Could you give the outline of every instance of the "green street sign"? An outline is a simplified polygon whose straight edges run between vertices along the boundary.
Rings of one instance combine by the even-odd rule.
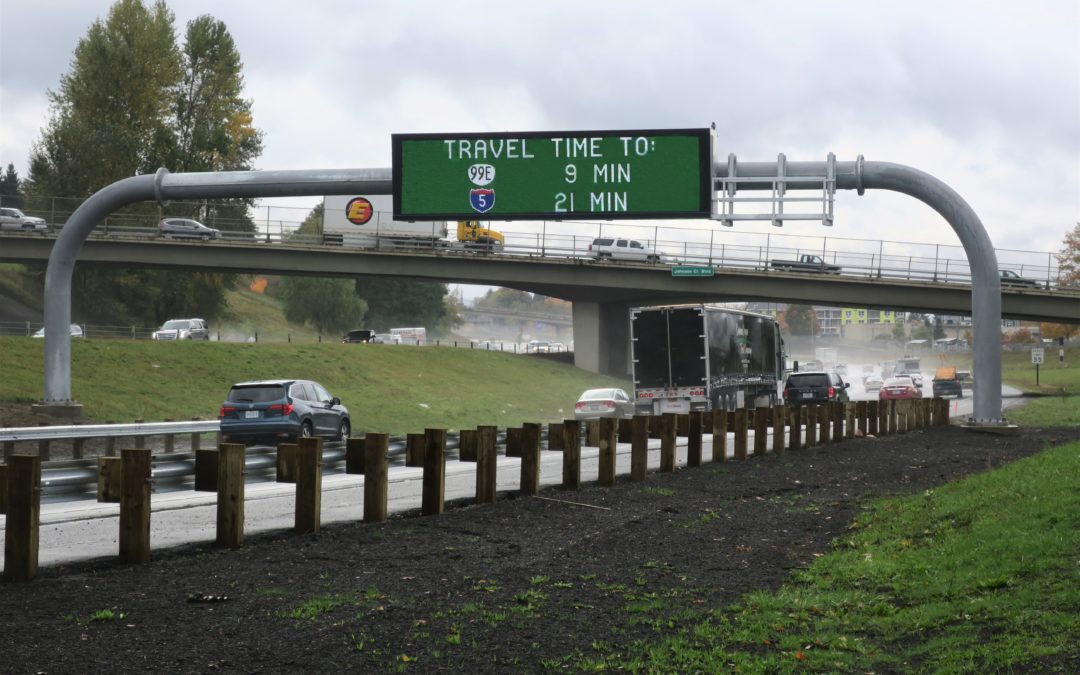
[[[715,273],[715,268],[703,266],[676,266],[671,268],[671,275],[674,277],[713,277]]]
[[[710,129],[538,132],[475,134],[392,134],[394,219],[399,220],[505,220],[595,218],[612,219],[657,218],[707,218],[712,212],[712,150]]]

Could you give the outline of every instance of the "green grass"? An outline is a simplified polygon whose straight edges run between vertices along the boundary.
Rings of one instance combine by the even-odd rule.
[[[540,357],[463,349],[382,345],[270,343],[164,342],[90,339],[72,341],[72,396],[84,406],[85,415],[93,420],[124,422],[215,417],[232,383],[245,380],[297,377],[318,380],[351,408],[354,431],[376,431],[397,434],[433,427],[459,429],[485,424],[503,426],[562,420],[571,416],[578,396],[586,387],[627,386],[625,381],[597,375]],[[30,402],[41,399],[43,389],[43,342],[26,337],[0,337],[0,400]]]
[[[657,640],[636,643],[616,655],[571,656],[564,663],[580,670],[621,669],[638,672],[934,672],[1066,671],[1080,641],[1080,540],[1075,536],[1080,519],[1080,443],[1045,450],[1037,456],[908,498],[877,501],[869,505],[834,549],[797,574],[776,593],[757,591],[727,611],[699,611],[687,627],[661,633]],[[647,605],[660,626],[666,613],[686,612],[684,605],[659,607]]]

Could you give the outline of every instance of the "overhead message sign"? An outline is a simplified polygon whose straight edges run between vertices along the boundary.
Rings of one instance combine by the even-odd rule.
[[[393,134],[394,219],[400,220],[441,219],[456,220],[499,220],[592,218],[615,219],[656,218],[707,218],[711,212],[711,135],[709,129],[666,130],[537,132],[486,134]]]

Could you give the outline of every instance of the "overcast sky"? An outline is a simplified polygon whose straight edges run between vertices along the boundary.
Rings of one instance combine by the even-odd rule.
[[[741,161],[774,160],[780,151],[793,161],[822,161],[830,150],[842,161],[856,158],[901,163],[926,171],[953,186],[979,214],[997,248],[1051,251],[1080,218],[1080,0],[979,1],[653,2],[435,2],[324,0],[171,0],[179,39],[189,21],[204,13],[224,21],[238,44],[257,126],[266,132],[259,169],[305,169],[390,166],[390,133],[492,131],[684,128],[717,125],[717,158],[736,153]],[[0,161],[27,175],[29,149],[48,121],[47,89],[57,89],[79,39],[113,4],[107,0],[0,0]],[[909,197],[870,191],[862,198],[846,192],[839,197],[835,235],[956,244],[957,238],[939,216]],[[793,223],[790,231],[819,235],[821,225]],[[760,231],[769,225],[744,223],[737,228]]]

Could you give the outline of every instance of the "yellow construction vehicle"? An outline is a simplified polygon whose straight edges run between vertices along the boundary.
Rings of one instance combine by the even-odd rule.
[[[504,235],[500,232],[488,228],[482,227],[479,221],[468,220],[470,221],[458,221],[457,228],[457,241],[464,243],[467,248],[493,251],[502,250],[504,243]]]

